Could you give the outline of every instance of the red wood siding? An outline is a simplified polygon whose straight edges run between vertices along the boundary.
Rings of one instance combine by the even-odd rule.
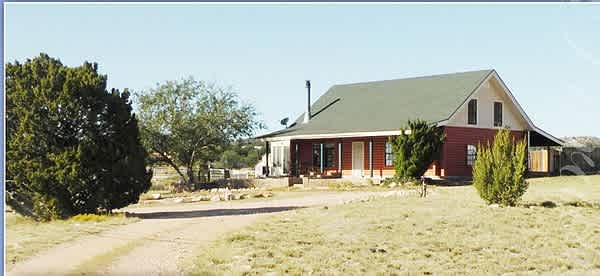
[[[308,167],[313,166],[312,161],[312,148],[313,144],[327,143],[331,143],[335,144],[334,155],[334,166],[325,169],[325,174],[338,173],[338,143],[342,142],[342,171],[343,175],[352,175],[352,142],[364,142],[364,155],[363,172],[365,176],[370,176],[369,165],[369,142],[372,138],[373,144],[373,176],[390,175],[389,170],[393,170],[393,167],[388,167],[384,166],[385,162],[385,143],[389,137],[381,136],[378,137],[365,137],[349,138],[298,140],[292,140],[290,147],[293,165],[296,157],[294,152],[296,143],[299,147],[300,171],[305,171]],[[320,164],[315,164],[316,168]]]
[[[295,145],[299,145],[300,173],[305,173],[312,165],[312,148],[313,144],[325,143],[332,143],[335,145],[334,150],[334,165],[324,169],[324,174],[329,175],[335,173],[342,173],[342,175],[352,175],[352,142],[364,142],[364,154],[363,175],[370,176],[369,163],[369,141],[373,140],[373,176],[385,177],[394,175],[394,170],[393,166],[385,166],[385,144],[388,139],[388,136],[378,136],[374,137],[340,138],[332,139],[292,140],[290,148],[293,165],[295,158]],[[479,143],[484,144],[488,141],[492,141],[497,132],[497,129],[488,129],[464,127],[444,127],[444,131],[446,138],[439,155],[436,159],[430,166],[425,175],[430,176],[472,176],[472,168],[466,164],[466,147],[470,144],[477,146]],[[338,172],[338,143],[342,142],[342,171]],[[526,134],[522,131],[512,131],[512,135],[517,139],[523,139]],[[319,164],[313,164],[318,169]]]
[[[467,159],[466,150],[467,145],[474,145],[485,144],[489,141],[491,143],[498,130],[494,129],[489,129],[462,127],[444,127],[444,132],[446,136],[445,142],[442,147],[440,167],[440,176],[472,176],[472,166],[467,166],[466,159]],[[521,131],[511,131],[512,136],[516,139],[523,139],[525,136],[525,132]]]

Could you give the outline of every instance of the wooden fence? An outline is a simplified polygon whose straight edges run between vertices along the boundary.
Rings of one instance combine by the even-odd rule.
[[[249,169],[245,170],[232,170],[212,168],[210,170],[210,175],[211,181],[223,179],[255,179],[254,170]],[[178,178],[176,171],[172,167],[164,166],[158,166],[153,168],[153,180],[159,180],[173,178]],[[182,167],[178,169],[183,173],[186,174],[187,172],[186,168]]]
[[[541,149],[532,149],[529,151],[528,160],[529,167],[528,168],[530,172],[539,173],[552,173],[558,170],[560,161],[560,152],[554,149]]]
[[[548,158],[549,154],[547,150],[536,150],[534,151],[530,151],[529,154],[529,171],[534,172],[548,172],[549,170],[549,165]]]

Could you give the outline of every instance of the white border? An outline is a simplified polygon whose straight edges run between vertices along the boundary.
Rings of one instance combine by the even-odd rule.
[[[552,5],[577,5],[600,4],[600,2],[516,2],[447,2],[259,2],[179,2],[181,1],[169,2],[162,1],[158,2],[47,2],[37,1],[35,2],[5,2],[5,4],[32,5],[40,4],[61,5],[65,4],[70,5],[129,5],[133,4],[138,5],[156,4],[163,5],[229,5],[233,4],[238,5],[283,5],[330,5],[334,4],[351,5],[355,5],[359,6],[366,5],[426,5],[430,6],[449,5]]]
[[[2,165],[3,174],[2,185],[4,185],[2,191],[3,203],[2,207],[3,225],[3,260],[3,273],[7,273],[6,262],[6,241],[7,243],[6,234],[6,207],[7,209],[6,200],[6,185],[7,173],[6,166],[7,168],[6,159],[7,144],[6,129],[6,73],[6,63],[7,59],[6,52],[6,15],[7,3],[3,1],[3,46],[3,71],[2,82],[3,102],[2,117],[3,123],[2,134],[4,146],[4,152],[2,152],[3,157],[3,167]]]
[[[279,136],[273,137],[259,138],[267,141],[278,141],[282,140],[303,139],[317,139],[340,138],[365,137],[386,136],[396,136],[402,133],[400,130],[396,130],[392,131],[384,131],[362,132],[352,132],[338,133],[316,134],[305,134],[299,135]],[[410,130],[405,130],[403,134],[410,134]]]

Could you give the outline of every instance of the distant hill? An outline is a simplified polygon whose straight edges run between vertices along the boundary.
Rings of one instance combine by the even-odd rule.
[[[565,137],[561,138],[565,143],[564,147],[600,147],[600,139],[599,137],[589,136],[576,136],[574,137]]]

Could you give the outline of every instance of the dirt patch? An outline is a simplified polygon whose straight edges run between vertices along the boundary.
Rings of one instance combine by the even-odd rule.
[[[325,192],[305,194],[307,196],[281,199],[273,198],[250,202],[236,201],[215,202],[211,204],[158,206],[126,209],[132,215],[143,219],[138,222],[123,226],[95,235],[88,236],[56,246],[26,261],[17,264],[7,275],[64,275],[72,273],[85,274],[120,275],[175,275],[184,273],[179,262],[193,257],[193,249],[217,238],[223,234],[243,227],[262,217],[299,208],[322,205],[331,205],[381,195],[381,192],[344,192],[338,193]],[[124,247],[128,250],[114,250]]]

